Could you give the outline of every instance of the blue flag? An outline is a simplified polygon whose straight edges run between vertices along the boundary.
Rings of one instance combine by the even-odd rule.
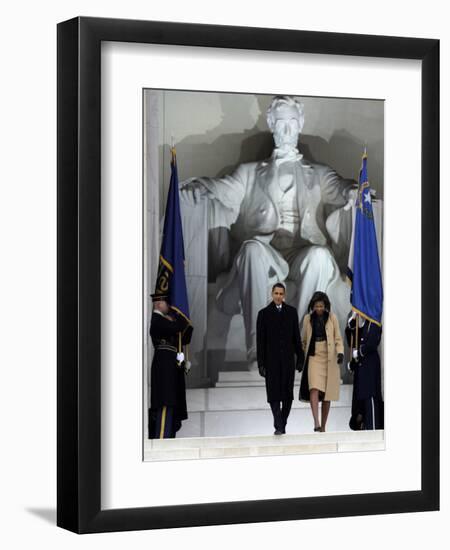
[[[370,186],[368,181],[367,166],[367,155],[364,151],[359,179],[358,195],[356,205],[355,223],[347,273],[351,283],[351,299],[352,309],[363,317],[381,326],[383,299],[382,278],[377,243]]]
[[[161,248],[155,292],[155,294],[168,294],[171,307],[190,321],[189,307],[185,274],[185,259],[183,235],[180,208],[178,180],[177,166],[175,149],[172,147],[171,175],[169,191],[167,199]]]

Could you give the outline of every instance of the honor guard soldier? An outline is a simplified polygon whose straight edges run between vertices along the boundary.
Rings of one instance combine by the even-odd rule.
[[[346,337],[352,353],[351,360],[348,367],[354,374],[352,405],[352,412],[349,425],[352,430],[361,430],[384,429],[384,408],[381,385],[381,367],[378,347],[380,343],[382,330],[380,326],[375,323],[365,319],[359,315],[353,314],[349,320],[346,329]]]
[[[185,375],[190,367],[190,363],[186,360],[181,346],[189,344],[192,336],[193,328],[189,321],[170,306],[168,302],[168,295],[162,294],[152,294],[153,308],[150,330],[150,334],[154,348],[154,355],[151,368],[151,403],[149,413],[149,439],[174,438],[182,423],[188,417],[186,404]]]

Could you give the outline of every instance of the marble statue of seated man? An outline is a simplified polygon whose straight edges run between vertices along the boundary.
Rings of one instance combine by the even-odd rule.
[[[275,147],[269,159],[239,165],[231,175],[218,178],[192,178],[182,183],[180,192],[182,201],[194,204],[208,196],[209,262],[213,262],[216,272],[223,274],[218,278],[219,290],[216,298],[219,310],[231,315],[242,311],[244,322],[248,361],[253,362],[256,358],[256,322],[258,311],[267,305],[272,287],[276,282],[288,282],[294,291],[288,293],[288,301],[297,308],[300,320],[305,313],[311,296],[318,290],[326,292],[338,317],[345,319],[350,308],[349,290],[332,250],[326,223],[329,214],[355,200],[356,192],[353,182],[342,178],[328,166],[306,162],[296,147],[304,124],[303,105],[290,96],[276,96],[272,101],[267,113],[267,123],[273,135]]]

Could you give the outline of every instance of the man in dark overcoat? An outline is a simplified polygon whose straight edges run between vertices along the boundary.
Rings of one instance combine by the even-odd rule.
[[[154,355],[151,368],[151,401],[149,413],[149,438],[174,438],[176,433],[181,427],[181,422],[187,418],[187,413],[185,383],[186,362],[181,351],[182,347],[190,342],[193,329],[185,317],[169,307],[167,295],[155,294],[152,297],[154,307],[151,320],[150,334],[154,348]]]
[[[285,303],[285,288],[283,284],[277,282],[272,289],[272,301],[269,305],[258,312],[257,321],[257,360],[259,372],[265,379],[267,398],[273,414],[275,431],[275,435],[280,435],[286,433],[287,420],[292,406],[295,369],[301,370],[303,362],[303,353],[300,336],[297,309]]]
[[[384,408],[381,385],[381,366],[378,348],[381,338],[382,330],[379,325],[360,316],[353,315],[349,320],[346,329],[346,336],[352,355],[349,367],[354,374],[352,405],[352,414],[349,424],[351,429],[355,430],[362,429],[368,430],[384,428]]]

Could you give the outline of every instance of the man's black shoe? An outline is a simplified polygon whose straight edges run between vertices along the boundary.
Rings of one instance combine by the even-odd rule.
[[[274,435],[282,435],[284,432],[277,429],[276,431],[275,429]]]

